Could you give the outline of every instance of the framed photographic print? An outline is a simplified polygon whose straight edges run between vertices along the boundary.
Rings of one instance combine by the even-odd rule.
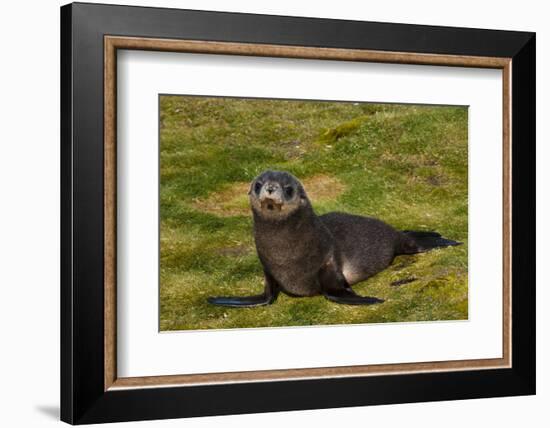
[[[75,424],[535,394],[535,37],[533,33],[75,3],[61,8],[61,153],[62,159],[61,420]]]

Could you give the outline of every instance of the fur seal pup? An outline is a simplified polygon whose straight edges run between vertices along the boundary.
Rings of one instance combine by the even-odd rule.
[[[249,197],[253,215],[254,235],[257,252],[264,271],[265,287],[262,294],[244,297],[211,297],[207,299],[212,304],[233,307],[249,307],[273,304],[280,291],[291,296],[301,297],[321,295],[337,303],[353,305],[366,305],[384,302],[379,298],[356,295],[351,286],[372,276],[388,267],[396,255],[421,253],[433,248],[460,245],[456,241],[445,239],[435,232],[398,231],[385,223],[374,218],[335,212],[319,216],[315,214],[305,191],[299,180],[287,172],[265,171],[252,181],[249,193]]]

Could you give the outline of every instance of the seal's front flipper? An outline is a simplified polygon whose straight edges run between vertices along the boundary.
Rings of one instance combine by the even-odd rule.
[[[216,305],[230,307],[254,307],[268,305],[272,304],[277,298],[280,288],[277,282],[268,271],[264,271],[265,281],[265,288],[263,293],[259,295],[240,297],[210,297],[207,299],[209,303]]]
[[[368,305],[380,303],[384,303],[384,300],[375,297],[361,296],[356,294],[353,290],[349,289],[345,289],[341,290],[331,290],[331,293],[325,292],[324,297],[331,301],[342,304],[353,305]]]
[[[272,297],[262,294],[260,295],[243,297],[210,297],[207,299],[209,303],[220,306],[233,307],[254,307],[259,306],[268,305],[274,302],[276,300]]]
[[[365,297],[357,295],[350,287],[341,271],[337,266],[334,260],[331,260],[321,268],[319,275],[319,280],[322,294],[329,300],[340,304],[357,305],[369,305],[383,302],[383,300],[378,298],[365,296]]]

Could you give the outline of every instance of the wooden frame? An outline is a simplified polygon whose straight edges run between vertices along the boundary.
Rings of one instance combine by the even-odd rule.
[[[345,49],[336,49],[202,41],[105,36],[105,127],[105,260],[105,390],[112,388],[121,388],[239,382],[280,379],[285,380],[295,379],[405,373],[511,367],[511,328],[510,307],[511,267],[510,263],[511,237],[509,226],[511,215],[510,195],[511,189],[510,136],[510,75],[511,59],[507,58],[385,52]],[[130,49],[195,53],[337,60],[472,67],[501,69],[503,74],[503,169],[504,173],[503,202],[503,270],[503,358],[417,363],[334,367],[207,374],[117,378],[116,369],[116,173],[116,49]]]
[[[527,239],[535,233],[522,219],[534,217],[534,211],[526,211],[534,202],[532,179],[534,167],[534,117],[521,112],[518,107],[534,109],[534,34],[387,24],[353,23],[338,21],[185,11],[154,9],[76,4],[62,8],[62,130],[62,191],[71,203],[62,205],[62,273],[62,419],[74,423],[276,410],[467,397],[534,393],[534,260],[526,261],[517,250],[534,252],[533,244]],[[503,358],[493,359],[280,370],[216,374],[182,375],[139,378],[116,378],[116,53],[117,49],[126,49],[358,61],[496,68],[503,71],[503,251]],[[391,383],[389,374],[418,388],[427,382],[427,376],[439,380],[440,386],[423,395],[377,398],[370,394],[359,401],[334,399],[320,403],[295,402],[282,400],[243,408],[234,403],[215,409],[198,406],[193,394],[216,393],[221,388],[251,396],[259,385],[288,389],[288,380],[307,389],[322,381],[327,389],[346,382],[358,389],[382,382]],[[328,28],[339,29],[357,26],[358,30],[380,36],[389,31],[395,39],[389,52],[383,41],[372,47],[348,47],[366,40],[357,36],[344,40],[326,40],[323,47],[297,37],[292,44],[276,40],[274,29],[283,24],[297,29],[305,23],[314,28],[305,32],[305,38],[313,39]],[[170,398],[155,398],[176,404],[176,396],[183,394],[195,407],[162,412],[152,408],[132,410],[118,405],[90,403],[90,396],[101,396],[104,403],[143,402],[148,387],[160,387],[164,392],[155,395],[171,395],[168,391],[177,390]],[[102,239],[92,239],[95,255],[77,251],[76,244],[85,235],[83,218],[74,202],[79,201],[101,215],[92,225],[92,230],[102,230]],[[213,24],[242,19],[248,27],[270,23],[259,40],[245,40],[252,32],[222,41]],[[93,82],[103,81],[103,99],[94,98],[92,112],[78,111],[86,96],[79,85],[87,81],[81,68],[87,61],[94,73]],[[101,305],[103,317],[94,316],[84,324],[85,340],[93,336],[93,347],[103,358],[94,358],[92,373],[82,369],[90,361],[85,361],[77,335],[85,315]],[[480,391],[459,390],[447,396],[441,389],[448,377],[467,385],[468,380],[507,382],[507,387],[498,389],[488,385]],[[197,38],[197,34],[161,34],[162,23],[196,21],[198,15],[202,27],[197,31],[211,34]],[[448,42],[444,48],[426,45],[420,50],[405,41],[412,35],[420,33],[429,36],[438,35]],[[118,29],[102,27],[101,17],[107,14],[128,14],[131,18]],[[92,260],[94,278],[88,281],[79,276],[76,254]],[[78,136],[92,123],[91,115],[103,123],[103,132],[87,142]],[[77,64],[73,53],[78,44],[93,41],[96,51]],[[134,22],[147,15],[156,18],[157,32],[139,28]],[[93,306],[77,298],[101,290],[102,300]],[[526,146],[521,153],[511,141],[520,129],[528,134],[522,143]],[[479,32],[495,46],[489,51],[474,46]],[[84,18],[91,19],[94,34],[86,34],[79,24]],[[93,148],[92,166],[77,154]],[[94,181],[91,187],[78,179],[82,172]],[[523,201],[519,209],[511,209],[519,198]],[[520,281],[524,294],[519,294],[517,285]],[[505,373],[518,377],[514,382]]]

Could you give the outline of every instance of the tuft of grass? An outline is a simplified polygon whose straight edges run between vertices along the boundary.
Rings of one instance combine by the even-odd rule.
[[[468,319],[468,279],[467,275],[468,213],[467,153],[468,113],[466,108],[334,102],[270,100],[172,96],[162,96],[160,102],[160,240],[160,330],[209,329],[423,321]],[[255,252],[247,194],[249,182],[267,168],[290,171],[302,181],[318,214],[335,210],[377,217],[399,229],[435,230],[450,238],[464,242],[462,246],[435,250],[424,254],[397,257],[388,269],[353,287],[360,294],[385,298],[384,304],[363,307],[339,305],[320,297],[296,298],[281,295],[275,304],[267,307],[234,309],[212,306],[205,301],[208,296],[258,294],[263,288],[262,268]],[[415,280],[396,286],[390,284],[411,278]]]

